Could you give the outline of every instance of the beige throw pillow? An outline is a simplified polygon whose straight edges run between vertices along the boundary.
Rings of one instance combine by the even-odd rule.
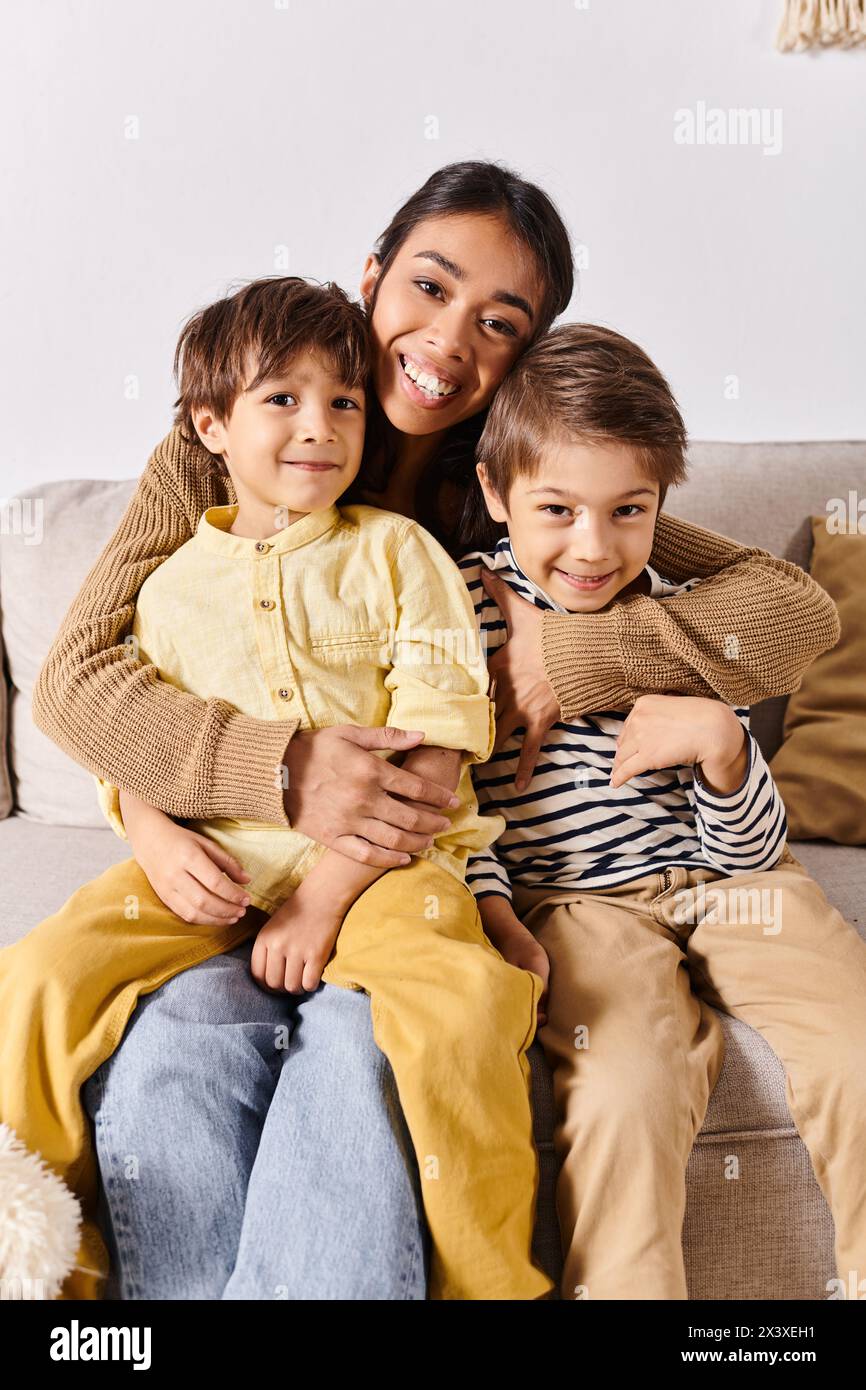
[[[789,697],[783,726],[784,743],[769,764],[787,810],[790,839],[826,839],[845,845],[866,845],[866,535],[829,532],[827,516],[811,517],[813,540],[811,575],[837,603],[842,632],[836,647],[817,658],[804,676],[800,689]]]

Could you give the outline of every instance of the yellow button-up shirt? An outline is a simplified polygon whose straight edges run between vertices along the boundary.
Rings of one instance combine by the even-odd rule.
[[[425,743],[465,751],[456,793],[462,805],[449,812],[451,823],[422,854],[463,880],[469,854],[489,846],[506,828],[501,814],[479,815],[469,764],[489,759],[496,727],[484,651],[468,590],[458,569],[442,546],[416,521],[367,505],[333,506],[310,513],[263,541],[229,534],[238,506],[211,507],[202,516],[195,534],[148,577],[139,591],[132,629],[135,656],[157,667],[160,678],[203,699],[221,697],[249,716],[264,719],[300,718],[299,729],[317,729],[342,724],[424,730]],[[183,821],[237,857],[252,877],[245,887],[253,904],[270,913],[293,891],[324,853],[325,847],[291,828],[252,821],[222,818]],[[101,807],[115,831],[126,839],[116,787],[96,777]],[[376,750],[386,760],[402,755]],[[285,774],[276,766],[275,782]]]

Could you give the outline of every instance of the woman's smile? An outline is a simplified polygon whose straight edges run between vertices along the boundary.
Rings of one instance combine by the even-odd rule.
[[[412,355],[397,353],[398,373],[404,391],[413,402],[429,409],[438,409],[443,407],[462,392],[462,386],[450,376],[437,369],[425,359]]]

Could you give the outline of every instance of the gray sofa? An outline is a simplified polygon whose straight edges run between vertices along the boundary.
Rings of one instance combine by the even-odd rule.
[[[31,724],[30,703],[34,681],[58,625],[95,557],[111,533],[135,485],[134,480],[58,482],[34,488],[23,504],[7,503],[0,541],[0,606],[5,653],[0,712],[7,726],[5,766],[0,763],[0,946],[15,941],[62,904],[79,885],[128,855],[128,847],[102,825],[90,775],[70,761]],[[684,1246],[691,1299],[823,1299],[834,1272],[832,1219],[786,1105],[784,1071],[761,1035],[722,1014],[727,1046],[724,1066],[688,1167]],[[750,544],[758,545],[809,568],[809,514],[825,514],[827,499],[866,487],[866,443],[740,444],[694,443],[689,484],[668,496],[667,510]],[[537,1042],[531,1050],[541,1176],[536,1243],[539,1260],[556,1276],[561,1262],[555,1212],[556,1161],[552,1145],[552,1088],[544,1056]],[[793,852],[821,883],[829,898],[864,935],[862,903],[866,889],[866,851],[822,842],[792,843]],[[768,758],[779,747],[784,699],[754,707],[752,726]],[[726,1157],[739,1157],[740,1180],[725,1179]]]

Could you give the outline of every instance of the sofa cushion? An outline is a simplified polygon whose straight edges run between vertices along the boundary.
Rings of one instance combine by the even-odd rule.
[[[103,825],[91,775],[67,756],[35,727],[31,715],[32,692],[39,671],[65,614],[114,529],[136,485],[134,478],[120,481],[81,480],[46,483],[30,490],[27,497],[41,507],[42,522],[40,543],[28,544],[23,535],[0,535],[0,591],[9,682],[9,759],[13,795],[18,812],[44,823],[96,828]]]
[[[798,841],[789,843],[789,847],[794,855],[820,885],[828,899],[866,940],[866,854],[861,847],[838,846],[827,841]]]
[[[0,949],[12,944],[60,908],[75,891],[116,863],[130,857],[130,847],[107,828],[88,829],[46,825],[14,813],[0,824],[0,881],[3,885],[0,919]]]

